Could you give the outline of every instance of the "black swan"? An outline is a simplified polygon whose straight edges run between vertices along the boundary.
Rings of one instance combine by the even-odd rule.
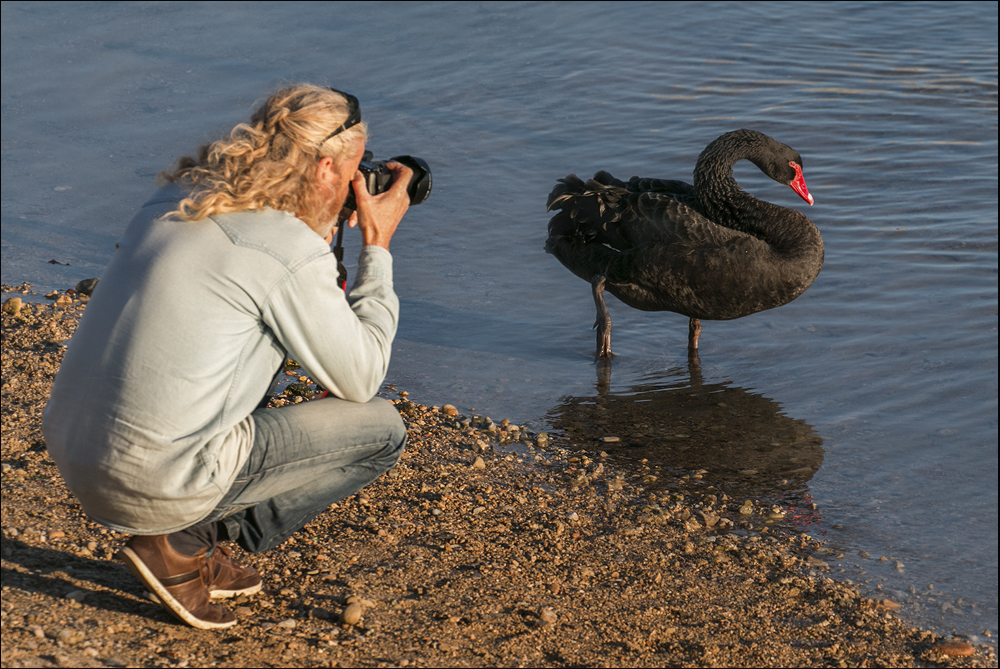
[[[597,310],[597,357],[611,357],[611,320],[602,295],[605,288],[627,305],[646,311],[672,311],[689,317],[689,353],[696,356],[702,320],[729,320],[786,304],[804,292],[819,273],[824,259],[823,241],[815,225],[801,212],[762,201],[741,190],[731,171],[736,162],[745,158],[774,180],[789,186],[810,205],[814,204],[802,174],[802,160],[798,152],[760,132],[744,129],[726,133],[708,145],[699,157],[694,172],[694,186],[680,181],[633,177],[627,184],[602,171],[586,182],[572,174],[561,180],[548,197],[547,208],[560,210],[550,219],[545,249],[578,277],[590,282]]]

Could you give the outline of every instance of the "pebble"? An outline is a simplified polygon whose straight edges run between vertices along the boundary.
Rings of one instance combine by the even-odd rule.
[[[77,590],[73,590],[66,595],[65,598],[78,603],[83,601],[90,593],[86,591]]]
[[[536,446],[539,448],[544,448],[548,446],[549,442],[549,435],[543,432],[537,435],[536,440]]]
[[[362,604],[355,602],[348,605],[341,614],[340,619],[343,624],[355,626],[361,619],[363,612]]]
[[[810,556],[806,558],[806,563],[808,567],[817,568],[828,569],[829,567],[828,563],[815,557]]]
[[[294,619],[289,618],[277,623],[277,627],[284,629],[293,629],[298,625]]]
[[[447,404],[441,407],[441,411],[444,415],[453,417],[458,415],[459,413],[457,409],[454,405]]]
[[[11,297],[3,303],[2,309],[3,313],[11,314],[15,316],[19,314],[23,306],[23,302],[21,298],[17,297]]]
[[[939,643],[932,646],[931,650],[939,655],[954,656],[971,656],[974,652],[973,646],[965,642],[953,640]]]
[[[602,441],[606,443],[615,443],[620,442],[620,438],[616,436],[607,436],[602,438]]]
[[[486,465],[484,460],[480,457],[476,457],[476,458],[472,465],[472,468],[481,470],[486,469]]]
[[[58,636],[59,641],[68,645],[74,645],[81,642],[85,639],[85,635],[82,632],[68,628],[61,630]]]
[[[539,614],[539,619],[543,625],[552,625],[556,623],[559,617],[551,607],[543,607]]]
[[[85,296],[91,296],[100,279],[98,278],[83,279],[76,285],[75,290],[78,293]]]
[[[700,511],[699,514],[706,527],[712,527],[716,525],[719,521],[719,516],[711,513]]]

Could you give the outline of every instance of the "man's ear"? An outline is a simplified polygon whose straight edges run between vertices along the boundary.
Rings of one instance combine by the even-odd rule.
[[[339,180],[339,174],[336,169],[336,164],[333,158],[328,156],[321,158],[317,165],[315,174],[317,183],[331,187],[335,187]]]

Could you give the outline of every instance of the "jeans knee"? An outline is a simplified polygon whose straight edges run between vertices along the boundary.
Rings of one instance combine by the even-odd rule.
[[[392,404],[376,398],[373,402],[379,402],[385,405],[379,408],[381,414],[380,418],[386,429],[386,445],[379,458],[384,463],[387,470],[395,466],[402,454],[407,440],[407,432],[405,424],[398,412]]]
[[[394,466],[401,456],[407,441],[407,432],[406,427],[402,419],[397,413],[395,417],[395,421],[390,438],[390,445],[392,448],[391,456],[392,460],[392,466]]]

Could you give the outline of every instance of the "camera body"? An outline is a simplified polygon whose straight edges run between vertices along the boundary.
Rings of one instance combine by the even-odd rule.
[[[396,162],[404,165],[413,170],[413,174],[408,185],[407,190],[411,205],[419,204],[425,201],[429,195],[432,185],[432,178],[429,166],[423,159],[407,155],[394,157],[386,161],[376,161],[372,159],[373,153],[366,151],[358,168],[365,180],[367,191],[373,196],[387,191],[392,185],[393,175],[386,165],[387,162]],[[356,200],[353,183],[344,206],[347,209],[356,210]]]

